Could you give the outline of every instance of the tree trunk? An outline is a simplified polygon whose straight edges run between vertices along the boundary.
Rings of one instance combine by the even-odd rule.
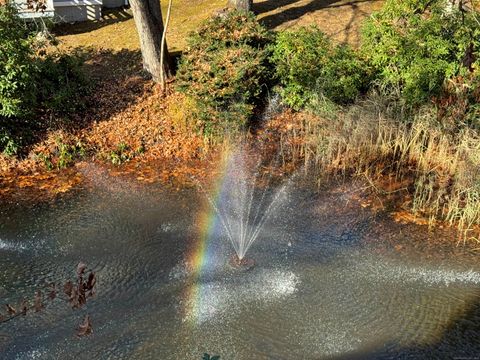
[[[130,0],[131,8],[139,37],[144,69],[150,74],[155,82],[162,82],[162,80],[169,78],[172,74],[171,60],[168,51],[166,43],[164,45],[164,56],[163,67],[161,62],[162,48],[162,36],[164,29],[160,5],[160,0]]]
[[[234,8],[238,10],[250,11],[252,10],[253,0],[228,0],[228,7]]]

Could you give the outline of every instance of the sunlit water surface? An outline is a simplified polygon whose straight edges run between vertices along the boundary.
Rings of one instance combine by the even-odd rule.
[[[245,272],[232,270],[226,263],[233,251],[202,195],[195,190],[171,191],[133,186],[126,181],[105,178],[93,179],[92,186],[52,203],[31,206],[10,204],[2,205],[0,223],[0,298],[2,303],[16,303],[48,282],[74,278],[75,265],[82,260],[99,274],[97,294],[82,310],[72,310],[59,299],[44,310],[0,325],[0,359],[201,359],[204,352],[221,355],[221,359],[335,359],[352,358],[391,359],[476,357],[480,355],[480,266],[475,255],[453,245],[428,246],[427,239],[447,235],[440,232],[429,234],[425,228],[395,223],[384,215],[376,215],[358,205],[348,194],[332,191],[315,192],[303,186],[292,187],[285,200],[268,222],[246,256],[255,259],[255,268]],[[85,338],[77,338],[75,329],[87,313],[92,317],[94,334]],[[394,245],[402,244],[401,251]]]

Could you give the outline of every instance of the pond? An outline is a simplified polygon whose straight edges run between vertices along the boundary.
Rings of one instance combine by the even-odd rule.
[[[75,276],[75,266],[82,260],[98,274],[97,294],[81,309],[73,310],[59,299],[47,305],[44,310],[0,324],[0,358],[6,359],[201,359],[205,352],[226,359],[326,359],[367,358],[371,359],[478,358],[480,350],[480,265],[476,255],[451,241],[430,241],[451,235],[445,230],[428,231],[426,227],[398,224],[385,214],[372,212],[355,201],[348,186],[334,186],[319,190],[299,181],[293,181],[285,197],[269,218],[246,255],[256,264],[244,272],[229,266],[229,258],[234,253],[232,245],[222,233],[221,222],[202,193],[195,189],[169,190],[160,186],[142,185],[92,169],[89,181],[73,193],[51,202],[32,204],[2,204],[0,212],[0,296],[2,303],[16,303],[53,281],[60,283]],[[76,329],[86,314],[92,318],[93,334],[83,338],[76,337]]]

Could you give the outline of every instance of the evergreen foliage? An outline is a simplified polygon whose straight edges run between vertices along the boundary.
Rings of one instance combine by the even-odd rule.
[[[186,94],[193,100],[195,105],[193,111],[204,133],[213,135],[228,131],[234,131],[242,128],[253,113],[255,100],[262,91],[262,86],[267,83],[269,71],[268,60],[268,47],[271,37],[270,33],[258,23],[253,14],[240,11],[233,11],[220,16],[213,17],[202,24],[197,32],[190,34],[187,48],[180,63],[177,75],[177,81],[178,89]]]

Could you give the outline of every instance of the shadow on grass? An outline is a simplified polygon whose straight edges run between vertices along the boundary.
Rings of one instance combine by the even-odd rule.
[[[358,15],[359,11],[357,4],[368,2],[376,2],[382,0],[354,0],[350,1],[340,0],[316,0],[307,2],[303,0],[282,0],[278,1],[274,0],[268,0],[255,4],[253,9],[257,14],[267,13],[288,5],[289,7],[263,17],[261,20],[268,28],[273,29],[285,23],[298,19],[307,14],[328,8],[349,7],[353,9],[353,15],[349,22],[350,26]],[[296,3],[300,6],[290,6]]]
[[[253,4],[253,10],[257,15],[270,12],[279,8],[293,4],[298,2],[302,0],[266,0],[261,2],[257,2]]]
[[[57,35],[73,35],[78,34],[87,33],[112,24],[119,23],[132,19],[133,17],[131,13],[128,9],[124,8],[117,8],[115,9],[102,9],[102,15],[101,19],[93,21],[76,22],[72,24],[68,23],[62,24],[58,24],[54,27],[53,32]]]
[[[83,66],[89,84],[87,90],[83,93],[78,95],[84,104],[82,108],[66,117],[54,117],[44,122],[39,133],[60,128],[67,130],[78,130],[87,127],[93,123],[106,120],[123,112],[143,98],[155,85],[150,76],[143,69],[141,50],[132,50],[124,49],[117,51],[107,49],[85,48],[76,48],[75,52],[86,60]],[[175,72],[176,65],[180,56],[180,52],[172,52],[171,55]]]
[[[154,86],[154,83],[150,80],[150,76],[143,70],[141,50],[131,50],[123,49],[119,51],[88,49],[84,49],[87,59],[85,66],[85,72],[92,80],[93,86],[86,100],[88,108],[85,117],[87,125],[93,121],[100,121],[111,117],[122,112],[128,107],[135,103],[145,94],[146,88]],[[174,69],[180,56],[179,51],[170,53],[172,58]]]

